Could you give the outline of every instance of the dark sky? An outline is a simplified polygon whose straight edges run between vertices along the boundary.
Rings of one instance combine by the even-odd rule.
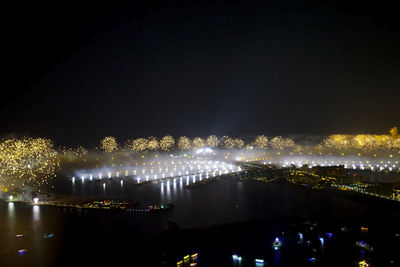
[[[383,132],[400,121],[400,23],[397,9],[386,1],[369,4],[365,1],[239,1],[235,3],[219,1],[147,1],[76,1],[54,1],[50,4],[32,0],[30,4],[19,3],[3,7],[2,29],[3,63],[0,134],[42,136],[54,139],[57,144],[74,144],[93,145],[106,135],[116,136],[119,140],[148,135],[161,136],[166,134],[196,136],[205,136],[212,133],[220,135],[318,135],[337,133]]]

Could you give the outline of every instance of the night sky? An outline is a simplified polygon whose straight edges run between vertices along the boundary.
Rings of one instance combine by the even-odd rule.
[[[0,136],[23,135],[48,137],[63,145],[96,145],[103,136],[111,135],[122,141],[132,137],[173,135],[206,136],[210,134],[240,136],[265,135],[321,135],[333,133],[383,133],[400,122],[400,22],[397,9],[386,2],[376,2],[370,5],[365,1],[275,1],[241,1],[237,3],[218,1],[146,1],[93,1],[89,3],[66,1],[18,3],[2,7],[2,61],[3,65],[2,92],[0,103]]]

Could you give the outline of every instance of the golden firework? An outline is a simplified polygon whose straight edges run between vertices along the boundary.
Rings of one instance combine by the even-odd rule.
[[[148,139],[144,138],[139,138],[132,140],[128,141],[128,146],[132,151],[141,152],[146,151],[148,148]]]
[[[175,143],[175,139],[172,136],[168,135],[162,138],[160,142],[160,148],[165,151],[168,151],[172,149]]]
[[[147,138],[148,142],[147,140],[147,150],[158,150],[159,146],[159,142],[158,141],[155,137],[151,136]]]
[[[235,146],[236,144],[234,139],[228,136],[223,136],[221,139],[221,141],[223,145],[226,149],[231,149],[235,148]]]
[[[264,149],[268,147],[268,138],[264,135],[260,135],[256,137],[253,143],[254,146],[258,148],[262,148]]]
[[[284,138],[280,136],[275,136],[277,137],[272,138],[270,142],[271,147],[277,149],[283,150],[283,149],[288,147],[292,147],[295,145],[293,140],[289,138]]]
[[[183,136],[178,139],[178,148],[182,150],[187,150],[191,148],[192,146],[190,139],[185,136]]]
[[[245,144],[243,140],[239,138],[237,138],[233,140],[236,148],[243,148]]]
[[[110,137],[105,137],[101,142],[101,149],[106,152],[109,153],[114,151],[117,150],[118,146],[117,142],[115,137],[114,137],[108,136]]]
[[[220,142],[217,136],[215,135],[210,135],[206,140],[206,144],[208,147],[217,148]]]
[[[205,143],[204,139],[203,139],[199,137],[195,137],[193,140],[193,148],[201,148],[205,146]]]
[[[53,143],[51,140],[42,138],[24,138],[22,139],[9,139],[0,143],[0,186],[13,189],[28,185],[35,186],[39,186],[48,182],[51,177],[54,177],[60,165],[60,159],[53,147]]]
[[[400,149],[400,137],[395,135],[395,132],[392,132],[391,135],[373,135],[369,134],[349,135],[331,135],[324,139],[323,144],[326,147],[339,150],[353,149],[357,149],[365,151],[385,150],[389,150]]]

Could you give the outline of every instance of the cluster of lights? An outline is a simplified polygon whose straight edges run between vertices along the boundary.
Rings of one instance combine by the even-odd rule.
[[[126,147],[129,150],[138,152],[149,151],[155,151],[160,149],[165,151],[169,151],[175,144],[175,140],[172,136],[168,135],[166,136],[165,136],[159,140],[155,137],[139,138],[134,139],[127,142]]]
[[[159,148],[159,144],[158,140],[154,137],[150,136],[152,137],[146,138],[148,139],[147,142],[147,147],[148,145],[147,149],[150,150],[155,151],[153,150],[158,150]]]
[[[154,160],[138,166],[121,170],[115,169],[109,169],[105,172],[99,172],[95,173],[84,171],[86,172],[79,171],[79,177],[82,182],[86,180],[101,179],[121,178],[131,176],[139,183],[147,181],[154,181],[178,177],[187,177],[191,176],[194,183],[197,175],[200,181],[204,178],[215,177],[224,174],[241,171],[241,167],[236,167],[234,164],[224,161],[188,159],[181,160],[169,159],[171,160],[158,161]],[[72,183],[76,181],[76,177],[72,177]]]
[[[70,148],[62,147],[58,148],[58,154],[65,160],[70,162],[75,160],[77,158],[81,158],[86,156],[88,152],[89,151],[85,150],[82,146],[78,146],[75,148]]]
[[[390,196],[391,195],[386,195],[368,192],[366,190],[365,186],[357,184],[349,185],[338,185],[332,184],[332,186],[336,187],[343,190],[343,188],[347,190],[356,191],[356,192],[364,194],[373,196],[387,199],[391,200],[400,201],[400,196],[395,193],[394,193]]]
[[[206,146],[211,148],[240,149],[245,147],[246,145],[243,139],[226,136],[219,138],[215,135],[211,135],[204,139],[200,137],[194,137],[191,141],[188,137],[184,136],[179,137],[176,143],[174,137],[167,135],[159,140],[152,136],[133,139],[126,142],[125,147],[128,150],[139,152],[160,150],[169,151],[175,148],[182,150],[188,150],[194,148],[201,148]],[[278,136],[274,137],[269,141],[267,137],[263,135],[259,135],[251,142],[247,146],[248,147],[253,146],[257,148],[264,149],[270,147],[283,150],[284,148],[291,147],[295,145],[293,140],[289,138],[285,138]],[[117,150],[118,146],[115,137],[105,137],[101,142],[101,147],[103,151],[110,152]]]
[[[347,169],[353,169],[377,171],[400,171],[400,166],[399,161],[391,155],[382,155],[377,158],[375,153],[373,157],[362,156],[360,153],[357,157],[351,154],[347,155],[343,153],[335,156],[331,154],[327,155],[320,153],[312,153],[306,154],[298,153],[297,155],[292,152],[285,154],[278,152],[267,152],[257,151],[245,152],[241,151],[239,155],[237,153],[234,157],[235,161],[250,162],[260,162],[264,164],[275,165],[286,167],[294,166],[298,167],[302,167],[306,165],[310,168],[318,166],[338,166],[340,165]]]
[[[204,139],[200,137],[196,137],[191,140],[188,137],[184,136],[179,137],[176,143],[177,148],[181,150],[188,150],[194,148],[201,148],[206,146],[208,147],[217,148],[220,144],[222,148],[232,149],[237,148],[243,148],[245,144],[243,140],[239,138],[233,138],[225,136],[220,139],[216,135],[211,135],[204,140]],[[139,138],[127,141],[126,147],[130,150],[139,152],[148,151],[154,151],[160,149],[166,151],[172,150],[175,145],[175,140],[172,136],[168,135],[157,141],[156,137]]]
[[[290,147],[294,147],[295,144],[293,140],[289,138],[284,138],[280,136],[278,136],[273,138],[272,138],[269,143],[272,148],[283,150],[285,148]]]
[[[0,142],[0,184],[4,190],[10,188],[16,188],[28,185],[35,186],[39,186],[48,182],[49,179],[55,176],[60,164],[60,159],[57,153],[53,147],[53,143],[51,140],[42,138],[25,138],[21,139],[10,139]]]
[[[400,136],[396,134],[397,135],[373,135],[369,134],[351,135],[337,135],[330,135],[323,141],[323,145],[326,147],[340,150],[353,149],[357,149],[365,151],[386,150],[400,150]]]
[[[270,148],[280,150],[287,148],[292,148],[291,156],[296,151],[299,155],[308,154],[313,155],[313,159],[308,159],[303,156],[301,160],[279,160],[279,152],[275,151],[276,156],[270,159],[275,164],[286,166],[293,164],[300,166],[306,164],[310,166],[324,166],[343,165],[347,168],[354,169],[387,170],[392,171],[400,169],[397,161],[379,161],[374,153],[375,160],[346,160],[346,158],[324,161],[315,157],[321,155],[324,148],[343,150],[348,149],[357,149],[366,151],[381,150],[400,150],[400,136],[396,127],[390,130],[390,134],[384,135],[372,135],[368,134],[352,135],[332,135],[328,137],[319,146],[304,146],[296,145],[292,139],[278,136],[270,139],[263,135],[258,136],[246,146],[249,150],[256,151],[252,148],[265,149]],[[19,187],[29,184],[36,186],[47,182],[50,177],[54,177],[60,163],[60,159],[71,162],[77,158],[84,158],[84,162],[88,153],[82,146],[72,149],[60,148],[57,154],[50,139],[38,138],[24,138],[22,139],[8,139],[0,143],[0,185],[3,190],[8,188]],[[138,152],[162,150],[167,151],[175,149],[186,150],[194,148],[212,148],[239,149],[245,147],[245,143],[242,139],[225,136],[219,138],[213,134],[206,138],[196,137],[191,140],[185,136],[178,138],[176,143],[173,136],[167,135],[160,139],[153,137],[139,138],[128,141],[125,147],[129,150]],[[101,149],[106,152],[114,152],[119,148],[115,137],[107,136],[101,142]],[[260,157],[244,157],[237,157],[242,161],[260,161]],[[230,155],[224,157],[229,161]],[[344,150],[340,155],[344,157]],[[90,180],[96,175],[92,174]]]
[[[205,142],[204,139],[203,139],[199,137],[196,137],[194,138],[192,143],[194,148],[201,148],[205,146]]]
[[[241,261],[242,259],[242,257],[236,254],[234,254],[233,256],[232,254],[232,259],[235,261]]]
[[[179,138],[177,144],[179,149],[182,150],[188,150],[192,148],[192,143],[190,139],[185,136],[183,136]]]
[[[273,243],[273,246],[275,250],[278,250],[281,246],[281,242],[279,238],[277,237],[276,237]]]
[[[220,142],[219,138],[215,135],[210,135],[206,140],[205,142],[208,147],[214,148],[218,147],[218,146]]]
[[[160,141],[160,148],[165,151],[167,151],[171,150],[171,149],[174,145],[175,144],[175,140],[172,136],[168,135],[166,136],[164,136]]]
[[[258,148],[264,148],[264,149],[268,147],[268,139],[267,137],[263,135],[260,135],[256,137],[253,143],[254,146]]]
[[[183,260],[178,261],[177,264],[178,267],[187,266],[197,266],[198,254],[199,253],[195,253],[191,255],[187,255],[183,257]]]
[[[223,136],[221,139],[221,143],[222,143],[224,148],[229,149],[242,148],[244,145],[244,141],[242,139],[238,138],[232,138],[228,136]]]
[[[147,138],[136,138],[138,139],[129,140],[127,143],[127,148],[133,151],[139,151],[137,152],[144,151],[148,150],[148,142],[149,142]]]
[[[341,150],[348,149],[358,149],[368,151],[382,149],[387,150],[400,149],[400,135],[395,131],[391,131],[391,135],[373,135],[369,134],[349,135],[337,134],[331,135],[324,139],[321,146],[314,147],[317,149],[324,147]],[[177,146],[180,150],[185,150],[193,148],[200,148],[206,146],[216,148],[220,146],[228,149],[241,148],[245,146],[245,142],[239,138],[232,138],[228,136],[223,136],[220,140],[216,135],[211,135],[205,139],[196,136],[192,141],[188,138],[183,136],[178,139]],[[175,140],[172,136],[168,135],[159,140],[155,137],[139,138],[127,141],[127,148],[136,151],[143,151],[156,150],[160,149],[166,151],[172,150],[175,144]],[[292,147],[298,150],[303,150],[302,146],[296,146],[293,139],[278,136],[274,137],[269,140],[265,135],[259,135],[247,146],[253,146],[257,148],[264,149],[269,147],[281,150]],[[111,152],[117,149],[118,145],[114,137],[105,137],[101,142],[101,146],[104,151]]]
[[[110,137],[105,137],[101,142],[101,146],[102,150],[103,150],[108,153],[112,152],[116,150],[117,150],[118,146],[117,142],[115,137],[114,137],[108,136]]]

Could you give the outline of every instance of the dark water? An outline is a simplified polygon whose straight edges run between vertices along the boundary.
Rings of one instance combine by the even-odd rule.
[[[321,221],[336,230],[343,226],[352,227],[366,226],[379,231],[380,227],[385,227],[388,234],[400,228],[400,204],[345,192],[318,191],[283,183],[270,184],[238,181],[238,177],[226,177],[202,186],[190,189],[185,188],[186,181],[167,184],[137,185],[132,180],[125,180],[122,186],[119,179],[107,181],[105,187],[99,182],[83,182],[77,181],[73,184],[68,180],[60,178],[54,184],[56,193],[81,195],[87,197],[100,198],[129,199],[137,201],[141,205],[156,203],[172,203],[176,206],[170,211],[157,214],[139,215],[135,214],[93,210],[83,211],[67,208],[33,206],[16,203],[0,202],[0,266],[51,266],[60,265],[65,266],[91,264],[101,265],[120,264],[128,260],[135,266],[146,266],[137,263],[145,251],[152,251],[152,240],[158,240],[161,234],[176,226],[183,229],[207,227],[217,225],[258,220],[268,221],[283,218],[303,217]],[[52,231],[56,237],[46,240],[43,235]],[[29,249],[24,255],[18,255],[18,249]],[[26,236],[16,240],[15,235],[21,233]]]

